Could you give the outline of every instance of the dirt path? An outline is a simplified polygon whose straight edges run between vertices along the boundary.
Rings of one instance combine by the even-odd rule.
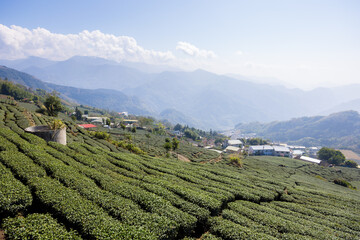
[[[208,163],[206,162],[212,163],[216,163],[221,161],[222,159],[222,154],[219,155],[219,156],[213,159],[202,161],[199,163]]]
[[[26,117],[30,124],[30,126],[36,126],[35,122],[32,117],[31,113],[29,113],[26,109],[23,113],[25,117]],[[0,239],[1,240],[1,237]]]
[[[188,158],[180,154],[177,154],[173,152],[170,153],[175,154],[177,155],[179,160],[185,162],[190,162],[192,161]]]

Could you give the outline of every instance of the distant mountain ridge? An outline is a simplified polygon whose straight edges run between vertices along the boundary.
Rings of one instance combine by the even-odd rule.
[[[277,121],[263,124],[256,122],[246,124],[242,123],[236,125],[236,129],[240,129],[242,133],[257,133],[258,136],[264,137],[275,141],[286,142],[292,144],[298,144],[308,146],[327,146],[339,148],[345,148],[353,150],[360,153],[360,114],[355,111],[346,111],[327,115],[329,116],[320,116],[296,118],[286,121]]]
[[[178,122],[184,124],[190,120],[192,126],[204,129],[230,129],[240,122],[287,120],[295,117],[319,115],[348,110],[358,110],[349,108],[351,102],[359,99],[360,85],[355,85],[333,88],[318,88],[311,91],[306,91],[299,89],[291,89],[281,86],[274,86],[252,82],[250,78],[243,77],[239,80],[231,77],[200,70],[189,72],[174,69],[164,66],[163,70],[171,70],[158,73],[163,67],[137,63],[119,63],[95,57],[81,57],[77,56],[64,61],[52,61],[36,58],[12,61],[4,61],[10,66],[21,68],[17,69],[31,74],[42,80],[59,85],[68,86],[85,89],[110,89],[120,91],[129,98],[138,99],[142,105],[139,107],[156,116],[160,116],[165,110],[170,109],[177,111],[171,114],[172,123]],[[115,106],[111,104],[110,109]]]
[[[0,66],[0,77],[3,79],[8,79],[8,80],[25,86],[34,89],[38,88],[43,89],[49,92],[54,90],[60,93],[60,96],[65,99],[82,104],[96,107],[106,109],[117,111],[126,111],[130,112],[134,114],[145,115],[149,115],[151,114],[146,107],[138,98],[134,97],[129,97],[121,92],[113,90],[105,89],[99,89],[95,90],[70,87],[53,84],[44,82],[30,75],[4,66]]]

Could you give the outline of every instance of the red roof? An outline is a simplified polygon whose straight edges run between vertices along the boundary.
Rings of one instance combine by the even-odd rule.
[[[93,128],[98,126],[91,124],[79,124],[78,126],[82,127],[83,128]]]

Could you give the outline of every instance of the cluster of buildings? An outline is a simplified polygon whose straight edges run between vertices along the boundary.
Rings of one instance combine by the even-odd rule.
[[[252,145],[245,149],[244,145],[241,140],[227,140],[223,147],[225,147],[224,152],[229,153],[238,153],[246,151],[250,155],[255,155],[259,156],[261,155],[270,156],[287,157],[299,159],[305,161],[316,163],[320,163],[320,160],[316,159],[317,153],[320,149],[320,147],[310,147],[306,148],[305,146],[293,146],[285,144],[261,145]]]

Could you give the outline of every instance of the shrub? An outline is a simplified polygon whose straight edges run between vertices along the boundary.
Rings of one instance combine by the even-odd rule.
[[[357,168],[358,164],[354,161],[350,160],[346,160],[348,161],[345,161],[345,166],[348,167],[353,168]]]
[[[95,131],[97,132],[89,132],[91,135],[99,139],[104,139],[106,140],[110,138],[110,134],[105,132],[101,132]]]
[[[239,155],[233,154],[229,156],[229,159],[231,164],[236,166],[238,167],[242,167],[243,165],[242,159],[241,159]]]
[[[343,179],[336,179],[335,178],[334,183],[342,186],[347,187],[351,189],[356,189],[356,187],[352,186],[350,183]]]
[[[57,222],[50,214],[31,214],[26,217],[22,217],[8,218],[4,220],[4,228],[5,232],[9,239],[71,239],[81,239],[77,232],[73,231],[67,231],[65,227]]]

